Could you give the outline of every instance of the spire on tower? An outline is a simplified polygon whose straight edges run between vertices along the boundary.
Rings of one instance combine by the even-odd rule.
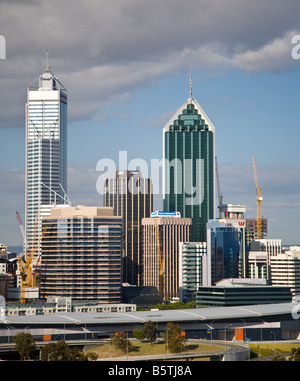
[[[193,98],[192,95],[192,67],[190,67],[190,98],[191,102]]]
[[[46,72],[49,72],[50,71],[49,62],[49,53],[47,48],[46,55],[46,64],[45,69],[46,67]]]

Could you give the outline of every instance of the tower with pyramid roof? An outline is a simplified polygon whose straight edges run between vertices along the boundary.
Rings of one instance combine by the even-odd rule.
[[[206,241],[206,224],[208,220],[214,218],[215,202],[215,128],[201,107],[192,95],[192,82],[190,88],[190,96],[169,121],[163,129],[163,193],[164,211],[176,211],[181,213],[181,217],[192,218],[192,240],[195,242],[202,242]]]

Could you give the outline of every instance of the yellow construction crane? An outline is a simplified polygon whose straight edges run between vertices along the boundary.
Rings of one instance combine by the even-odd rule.
[[[38,249],[40,242],[44,236],[47,230],[47,226],[44,228],[42,234],[35,245],[35,239],[37,226],[38,216],[37,216],[35,221],[33,241],[32,246],[30,250],[25,252],[24,257],[20,256],[18,259],[19,272],[21,277],[21,283],[20,302],[23,303],[25,302],[25,294],[26,288],[30,288],[35,287],[35,280],[36,274],[33,268],[33,263],[34,255]],[[21,227],[23,226],[19,215],[17,212],[17,217],[19,221]],[[27,243],[25,246],[27,247]]]
[[[263,199],[262,194],[261,188],[258,184],[256,168],[255,159],[253,156],[253,164],[255,180],[257,197],[256,196],[257,210],[257,239],[261,239],[262,236],[261,231],[261,203]]]
[[[163,259],[160,247],[159,234],[158,227],[155,223],[156,235],[157,247],[158,251],[159,265],[159,293],[162,298],[164,298],[164,276],[165,272],[164,263],[164,259]]]

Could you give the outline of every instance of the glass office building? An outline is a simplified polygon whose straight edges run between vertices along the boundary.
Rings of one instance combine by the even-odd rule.
[[[222,279],[231,278],[239,278],[243,271],[245,256],[245,226],[244,221],[240,220],[221,219],[219,220],[213,220],[208,222],[207,227],[207,254],[210,258],[211,262],[211,284],[213,285]]]
[[[163,130],[163,189],[164,211],[176,211],[180,212],[182,217],[192,218],[192,241],[198,242],[202,242],[206,241],[206,224],[208,220],[214,218],[215,198],[214,184],[215,180],[215,172],[214,137],[215,131],[214,127],[196,100],[191,96],[166,125]]]
[[[29,249],[32,244],[34,236],[38,239],[41,226],[41,221],[40,217],[41,209],[41,205],[62,204],[66,202],[65,193],[67,190],[67,93],[64,87],[52,73],[48,65],[44,73],[28,87],[27,93],[26,114],[26,140],[25,197],[25,220],[26,238]],[[38,214],[37,229],[35,232],[35,222]]]
[[[143,286],[143,252],[142,229],[141,220],[150,216],[153,207],[152,180],[148,178],[143,178],[140,171],[125,171],[117,171],[114,178],[105,179],[104,206],[109,207],[113,207],[115,216],[122,216],[123,224],[123,251],[122,282],[138,286]]]

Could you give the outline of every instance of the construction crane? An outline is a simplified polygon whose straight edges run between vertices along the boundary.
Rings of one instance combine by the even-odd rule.
[[[164,298],[164,275],[166,271],[165,272],[164,264],[164,260],[162,256],[160,245],[159,236],[158,226],[155,223],[156,237],[157,247],[158,251],[159,265],[159,293],[162,298]]]
[[[256,167],[255,160],[254,156],[253,158],[253,163],[254,173],[256,188],[257,198],[256,196],[257,210],[257,217],[256,221],[257,225],[257,239],[261,239],[262,235],[261,230],[261,224],[262,226],[261,219],[261,203],[263,200],[261,188],[258,184]]]
[[[35,287],[36,273],[34,268],[33,270],[33,263],[34,255],[37,251],[39,247],[40,242],[44,236],[47,229],[47,225],[43,230],[41,235],[35,244],[35,239],[37,228],[38,215],[37,213],[34,229],[33,241],[31,249],[25,251],[24,255],[19,257],[18,260],[19,274],[21,277],[20,303],[25,303],[25,294],[26,288],[31,288]],[[23,237],[26,249],[27,247],[25,238],[24,229],[22,221],[18,212],[17,213],[17,217],[19,222]]]
[[[222,210],[223,200],[223,196],[220,190],[219,172],[218,169],[217,157],[215,157],[215,166],[217,181],[218,199],[219,203],[218,207],[219,211],[219,218],[222,218]]]
[[[18,218],[20,228],[23,238],[23,244],[25,241],[25,232],[22,220],[19,213],[17,212],[16,211],[17,220]]]

